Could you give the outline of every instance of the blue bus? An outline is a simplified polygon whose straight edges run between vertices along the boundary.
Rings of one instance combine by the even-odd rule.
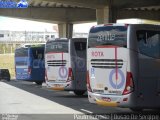
[[[41,85],[45,80],[45,75],[44,58],[44,47],[43,45],[41,46],[37,46],[21,47],[16,49],[15,52],[15,67],[16,79],[19,80],[23,80],[28,81],[35,82],[39,85]]]

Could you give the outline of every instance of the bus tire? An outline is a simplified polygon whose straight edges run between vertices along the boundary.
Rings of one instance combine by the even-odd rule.
[[[86,91],[74,91],[74,94],[79,96],[83,95]]]
[[[140,112],[144,110],[141,108],[130,108],[130,110],[132,110],[134,112]]]
[[[42,85],[43,82],[38,82],[40,81],[36,82],[37,85]]]

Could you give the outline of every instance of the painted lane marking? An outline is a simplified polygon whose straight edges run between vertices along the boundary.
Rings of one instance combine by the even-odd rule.
[[[94,112],[88,111],[90,110],[80,109],[82,111],[92,114]]]

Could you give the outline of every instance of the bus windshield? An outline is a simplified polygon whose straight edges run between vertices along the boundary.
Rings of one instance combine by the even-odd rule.
[[[28,55],[28,48],[19,48],[21,49],[16,49],[15,53],[15,57],[27,57]]]
[[[108,45],[113,45],[123,47],[127,47],[127,27],[125,26],[103,26],[101,27],[96,27],[91,29],[89,34],[88,43],[88,48],[93,47]]]
[[[54,52],[63,52],[68,53],[68,41],[64,42],[66,41],[61,42],[63,41],[57,42],[59,41],[54,41],[46,43],[46,48],[45,53]]]

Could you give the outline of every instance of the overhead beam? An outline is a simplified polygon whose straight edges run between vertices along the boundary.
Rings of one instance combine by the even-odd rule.
[[[90,8],[94,9],[98,8],[102,8],[108,5],[109,1],[110,0],[35,0],[38,2],[39,1],[40,2],[45,1],[50,2],[54,2],[58,3],[71,5],[85,7],[86,8]]]
[[[64,23],[68,22],[71,23],[88,22],[96,21],[96,10],[92,9],[80,8],[30,8],[26,9],[1,9],[0,12],[0,16],[6,16],[10,17],[26,19],[42,21],[51,21],[55,23]]]
[[[113,7],[114,6],[118,8],[132,8],[141,7],[156,6],[160,6],[160,0],[112,0]]]
[[[153,20],[157,20],[160,21],[160,14],[159,16],[160,11],[153,11],[149,10],[151,11],[147,10],[118,10],[117,13],[117,18],[120,19],[136,18],[143,19]]]

